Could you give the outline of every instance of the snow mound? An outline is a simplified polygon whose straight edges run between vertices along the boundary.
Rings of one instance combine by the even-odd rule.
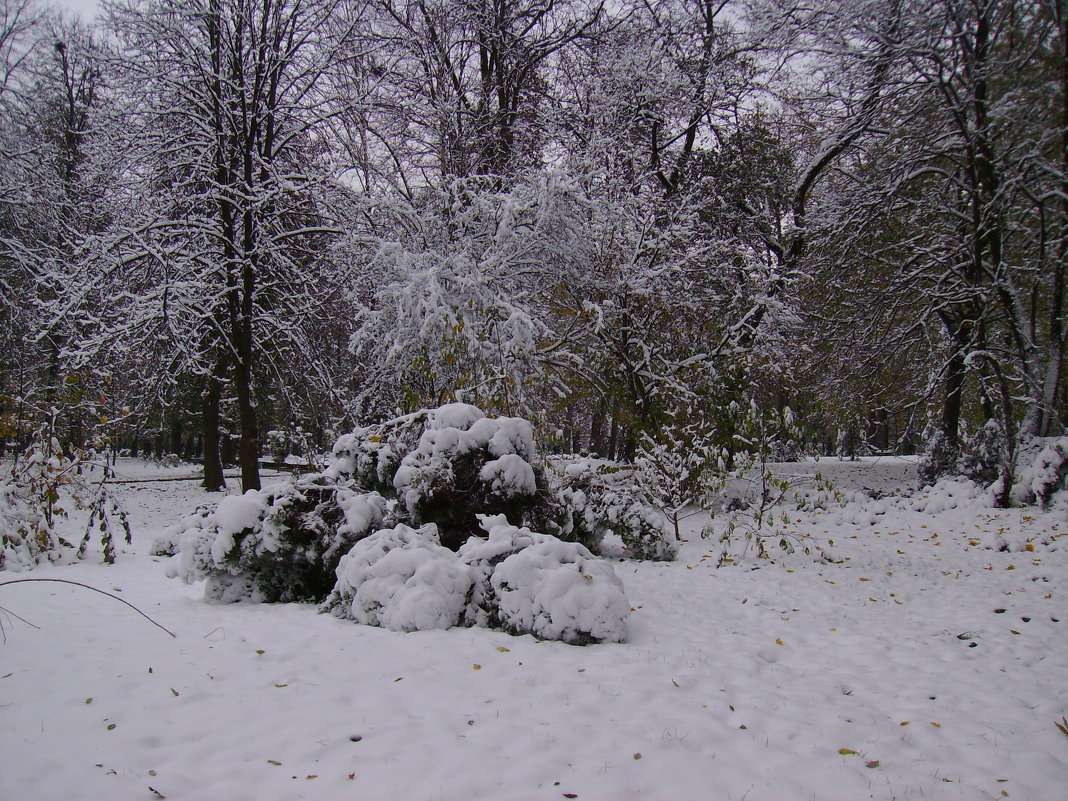
[[[390,529],[381,530],[357,543],[337,567],[337,585],[326,605],[335,615],[361,623],[404,632],[431,629],[448,629],[461,621],[473,582],[472,570],[457,558],[455,553],[439,544],[436,527],[431,523],[416,530],[402,524]]]
[[[941,479],[933,486],[927,487],[904,501],[912,511],[934,514],[962,508],[986,508],[993,505],[993,497],[989,491],[968,479],[959,477],[947,477]]]

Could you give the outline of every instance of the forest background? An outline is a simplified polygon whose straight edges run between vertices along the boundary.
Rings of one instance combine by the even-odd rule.
[[[0,451],[37,442],[203,459],[205,486],[221,488],[223,463],[240,464],[243,489],[258,488],[260,456],[319,453],[351,427],[456,399],[533,421],[546,450],[629,460],[640,450],[751,445],[754,409],[765,426],[789,429],[791,454],[926,451],[926,477],[957,471],[1001,484],[1005,504],[1022,443],[1062,432],[1068,405],[1063,374],[1065,266],[1068,261],[1068,4],[1062,0],[644,0],[162,0],[106,2],[90,23],[61,15],[31,0],[2,0],[0,24]]]

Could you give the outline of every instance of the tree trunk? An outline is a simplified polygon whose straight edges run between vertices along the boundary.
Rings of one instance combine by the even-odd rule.
[[[220,411],[222,388],[217,372],[206,377],[204,390],[202,394],[202,432],[204,455],[203,487],[209,491],[219,491],[225,488],[220,446]]]
[[[240,429],[238,460],[241,473],[242,491],[257,490],[261,488],[259,469],[258,419],[253,392],[250,364],[252,356],[250,343],[241,343],[241,351],[235,373],[235,383]]]
[[[966,369],[964,355],[961,350],[956,349],[949,359],[946,366],[945,391],[943,402],[941,429],[947,441],[955,450],[959,450],[959,434]]]

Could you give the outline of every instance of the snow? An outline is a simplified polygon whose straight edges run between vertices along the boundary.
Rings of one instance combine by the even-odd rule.
[[[982,498],[925,490],[937,505],[907,494],[916,466],[905,460],[884,458],[785,465],[797,473],[821,472],[849,495],[868,487],[885,495],[875,503],[850,495],[849,514],[876,503],[868,517],[815,512],[796,527],[817,540],[834,539],[837,563],[822,563],[797,553],[777,561],[716,568],[715,542],[696,535],[707,519],[689,518],[677,562],[612,562],[631,603],[623,642],[578,647],[478,627],[398,633],[321,615],[311,604],[205,605],[201,588],[164,578],[166,559],[147,555],[152,539],[208,497],[190,480],[116,485],[134,526],[134,545],[120,547],[117,564],[42,565],[28,573],[2,573],[0,579],[53,578],[89,583],[137,606],[178,636],[174,639],[113,599],[66,584],[30,583],[0,586],[5,641],[0,647],[0,797],[32,801],[99,799],[151,801],[155,791],[171,800],[483,799],[625,801],[630,799],[931,800],[1000,798],[1051,801],[1068,785],[1068,739],[1053,726],[1068,712],[1068,519],[1063,505],[995,510]],[[511,553],[503,535],[525,536],[518,530],[471,543],[486,559]],[[119,461],[124,475],[175,477],[184,473]],[[70,540],[80,520],[74,514],[62,533]]]
[[[456,554],[439,544],[436,527],[431,523],[416,530],[402,524],[392,529],[381,530],[361,540],[343,557],[337,569],[338,583],[335,589],[336,600],[329,601],[335,614],[368,625],[379,626],[401,632],[451,628],[460,622],[473,581],[470,569],[456,558]]]
[[[219,535],[212,545],[212,556],[216,563],[222,563],[235,544],[234,536],[257,525],[261,516],[267,509],[267,495],[259,491],[251,490],[240,496],[227,496],[221,499],[215,511],[215,523],[219,529]]]
[[[507,557],[494,571],[491,578],[492,587],[499,600],[499,617],[511,631],[531,633],[542,638],[581,643],[591,638],[598,641],[619,642],[626,638],[625,622],[629,609],[623,586],[610,565],[594,557],[584,546],[541,535],[528,547]]]
[[[488,462],[480,469],[479,480],[489,484],[494,492],[507,497],[512,497],[518,495],[534,495],[537,490],[535,474],[531,465],[521,457],[515,454],[506,453],[499,458]]]

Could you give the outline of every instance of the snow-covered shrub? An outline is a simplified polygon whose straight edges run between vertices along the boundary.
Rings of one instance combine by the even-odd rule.
[[[960,460],[961,473],[978,484],[989,485],[999,478],[999,469],[1004,458],[1005,444],[1003,429],[998,420],[990,419],[974,433],[966,437]]]
[[[224,498],[215,509],[199,509],[155,545],[156,552],[176,551],[169,573],[188,582],[206,578],[208,600],[325,601],[323,610],[363,623],[405,631],[466,625],[490,626],[578,643],[621,640],[628,606],[615,573],[584,546],[554,537],[564,516],[571,532],[597,529],[597,536],[615,530],[639,557],[671,558],[675,546],[662,513],[626,494],[623,482],[608,492],[600,484],[594,504],[578,501],[579,489],[566,501],[553,495],[538,464],[531,423],[519,418],[487,418],[473,405],[451,404],[355,431],[337,441],[332,465],[323,473]]]
[[[474,407],[454,404],[443,408],[431,419],[416,448],[403,458],[392,481],[403,506],[415,524],[436,523],[443,546],[456,550],[471,536],[479,533],[478,515],[504,514],[515,525],[532,522],[538,506],[546,504],[548,495],[541,469],[533,464],[535,450],[532,425],[522,418],[472,418]]]
[[[474,583],[465,614],[465,622],[470,625],[489,627],[500,627],[499,600],[492,586],[491,578],[497,566],[507,558],[533,544],[544,535],[536,534],[528,529],[510,525],[503,515],[491,516],[480,516],[480,524],[486,533],[486,537],[470,537],[457,552],[458,558],[471,568]]]
[[[1012,491],[1012,500],[1018,503],[1036,503],[1049,508],[1055,494],[1059,491],[1065,489],[1068,476],[1068,437],[1061,437],[1048,442],[1040,448],[1028,466],[1017,475]]]
[[[663,512],[651,503],[635,477],[635,472],[632,468],[581,461],[567,466],[556,490],[561,509],[560,537],[583,545],[592,551],[598,551],[605,535],[615,534],[636,559],[671,560],[677,556],[678,544],[671,525]]]
[[[714,430],[699,420],[675,430],[669,429],[659,432],[655,438],[647,433],[643,434],[638,446],[635,463],[634,481],[645,499],[661,511],[671,524],[675,540],[680,539],[680,521],[695,513],[694,507],[702,511],[707,496],[705,476],[718,462],[719,450],[714,441]]]
[[[30,568],[45,559],[54,560],[60,556],[60,543],[59,539],[24,486],[20,486],[9,477],[0,479],[0,570],[22,570]]]
[[[292,482],[283,482],[222,499],[214,511],[200,510],[183,520],[169,538],[178,542],[177,555],[167,572],[190,583],[200,579],[209,579],[206,597],[215,600],[236,600],[244,597],[261,601],[322,601],[336,583],[335,569],[342,556],[359,540],[381,525],[386,513],[386,500],[377,493],[361,493],[323,476],[311,476]]]
[[[104,561],[109,564],[115,562],[116,517],[128,544],[132,537],[126,513],[105,483],[114,475],[106,460],[98,461],[93,449],[64,448],[53,434],[51,424],[44,424],[37,429],[25,451],[17,455],[8,474],[0,478],[0,569],[26,570],[45,560],[55,562],[67,555],[74,546],[58,535],[55,526],[59,519],[68,517],[68,505],[78,509],[89,509],[90,515],[84,536],[74,555],[78,559],[85,557],[93,535],[98,533]]]
[[[960,453],[959,448],[951,443],[945,433],[940,430],[927,430],[924,437],[926,444],[924,451],[918,462],[918,475],[921,486],[933,485],[943,476],[960,474]]]
[[[590,551],[578,543],[565,542],[553,536],[530,533],[533,542],[500,562],[491,573],[490,581],[497,617],[502,627],[515,634],[529,633],[541,638],[559,640],[574,644],[623,641],[625,634],[625,621],[630,609],[622,584],[608,563],[594,557]],[[529,532],[507,532],[508,537],[525,537]]]
[[[338,582],[323,608],[341,617],[365,624],[403,631],[451,628],[462,621],[474,581],[472,571],[456,554],[439,543],[436,527],[431,523],[416,530],[401,524],[393,528],[381,530],[357,543],[341,560],[336,572]]]
[[[369,426],[359,428],[337,439],[332,451],[333,460],[325,473],[337,479],[350,478],[364,491],[376,491],[386,497],[397,497],[393,479],[404,457],[416,449],[425,430],[434,426],[437,419],[467,426],[484,415],[476,407],[459,404],[452,404],[431,411],[426,409]]]
[[[608,563],[596,558],[585,547],[509,524],[503,514],[480,519],[487,537],[471,537],[456,553],[440,545],[435,525],[429,523],[417,530],[402,524],[378,532],[358,542],[337,567],[337,585],[322,608],[340,617],[400,631],[448,628],[459,624],[501,628],[507,631],[577,644],[623,640],[629,607],[621,583]]]

